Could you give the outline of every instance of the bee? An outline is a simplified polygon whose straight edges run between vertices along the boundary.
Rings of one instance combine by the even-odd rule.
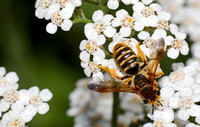
[[[153,109],[156,103],[162,104],[158,101],[160,97],[160,93],[158,88],[158,84],[155,78],[160,76],[164,73],[161,71],[156,71],[159,64],[163,56],[164,52],[164,41],[161,37],[160,39],[154,41],[150,49],[150,55],[147,61],[147,58],[143,51],[139,48],[140,41],[136,46],[138,52],[137,56],[136,53],[125,43],[119,43],[113,47],[113,56],[116,64],[119,69],[124,75],[123,77],[118,76],[115,69],[111,69],[104,66],[100,66],[102,69],[109,73],[109,75],[115,80],[100,81],[98,82],[92,81],[88,83],[88,88],[94,91],[101,92],[126,92],[135,93],[140,96],[144,103],[147,104],[152,104]]]

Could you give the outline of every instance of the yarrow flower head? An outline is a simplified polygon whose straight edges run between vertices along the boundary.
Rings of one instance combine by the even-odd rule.
[[[49,109],[49,105],[47,110],[46,106],[47,104],[46,102],[45,106],[40,106],[42,105],[41,101],[48,101],[52,98],[52,93],[47,89],[42,90],[40,94],[34,97],[32,96],[31,91],[37,94],[37,90],[33,90],[34,88],[39,89],[38,87],[34,87],[27,90],[24,89],[18,90],[19,86],[18,82],[19,78],[15,72],[10,72],[6,74],[5,75],[6,71],[4,67],[0,67],[0,81],[1,79],[0,86],[0,94],[1,98],[0,103],[0,117],[2,118],[0,122],[0,126],[3,127],[15,127],[13,126],[21,127],[25,127],[26,122],[30,122],[37,112],[41,114],[45,114]],[[32,106],[32,105],[36,106],[38,109],[36,112]]]
[[[86,37],[91,38],[91,35],[95,34],[94,33],[98,34],[102,34],[102,32],[105,36],[111,38],[109,37],[114,37],[112,36],[116,33],[116,29],[111,26],[111,21],[114,17],[112,15],[108,14],[104,15],[103,11],[99,10],[98,10],[94,12],[92,16],[92,21],[93,19],[94,23],[89,23],[85,25],[85,31],[84,29]]]
[[[82,1],[80,0],[37,0],[35,4],[36,12],[35,10],[35,15],[39,18],[41,19],[44,18],[47,20],[51,19],[51,22],[47,24],[46,29],[47,32],[51,34],[53,34],[57,31],[57,27],[61,27],[63,31],[69,31],[72,26],[73,23],[72,22],[70,19],[72,16],[75,8],[81,5],[82,3]]]

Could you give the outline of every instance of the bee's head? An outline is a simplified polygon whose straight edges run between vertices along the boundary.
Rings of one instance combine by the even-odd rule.
[[[152,104],[157,103],[157,102],[160,97],[160,92],[157,88],[155,91],[153,91],[152,95],[147,97],[148,98],[143,98],[143,102],[146,104]]]

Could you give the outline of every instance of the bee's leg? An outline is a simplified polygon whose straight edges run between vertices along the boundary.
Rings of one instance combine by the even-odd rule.
[[[164,75],[164,72],[163,71],[159,71],[155,73],[155,77],[157,78],[161,76],[162,75]]]
[[[138,42],[136,46],[138,53],[138,57],[142,60],[144,65],[147,65],[147,60],[146,56],[139,46],[140,42]]]
[[[126,76],[121,77],[121,81],[122,79],[124,81],[126,86],[129,87],[132,83],[132,76],[128,76],[124,75]]]
[[[111,69],[104,66],[100,66],[100,68],[109,73],[112,78],[119,80],[121,80],[121,76],[120,78],[118,74],[117,74],[115,69]]]

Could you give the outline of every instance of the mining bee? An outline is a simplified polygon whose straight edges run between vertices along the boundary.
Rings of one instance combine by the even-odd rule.
[[[159,103],[161,106],[161,104],[158,100],[160,97],[160,93],[158,88],[158,84],[155,78],[160,76],[164,73],[161,71],[156,71],[159,64],[163,56],[164,52],[164,41],[161,37],[160,39],[154,41],[150,49],[150,55],[148,59],[144,53],[140,48],[138,43],[136,46],[138,52],[137,56],[136,53],[125,43],[119,43],[114,46],[113,51],[113,55],[116,64],[119,69],[124,75],[123,77],[119,77],[115,69],[111,69],[104,66],[100,66],[102,69],[109,73],[109,75],[115,80],[100,81],[98,82],[92,81],[88,83],[88,88],[94,91],[101,92],[126,92],[135,93],[140,96],[145,104],[151,104],[153,108],[155,104]]]

